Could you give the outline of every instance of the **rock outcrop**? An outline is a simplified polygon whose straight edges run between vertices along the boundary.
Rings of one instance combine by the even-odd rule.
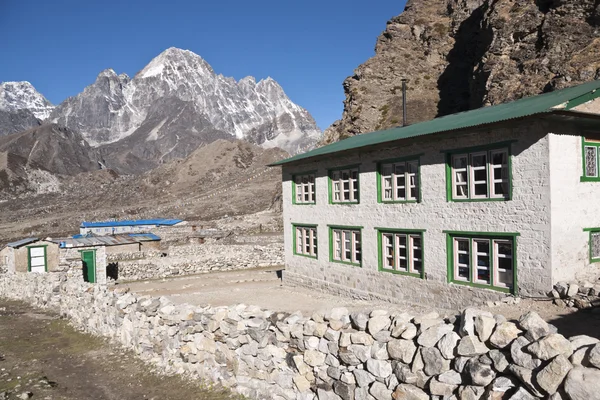
[[[403,13],[389,21],[375,47],[376,55],[357,68],[352,76],[344,81],[345,98],[343,117],[326,130],[323,142],[330,143],[351,135],[402,125],[402,107],[401,78],[408,78],[408,123],[413,123],[453,113],[514,100],[600,78],[600,2],[593,0],[542,0],[538,1],[508,0],[409,0]]]

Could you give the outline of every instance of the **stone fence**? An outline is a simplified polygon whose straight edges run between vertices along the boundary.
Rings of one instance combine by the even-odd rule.
[[[368,313],[350,313],[344,308],[335,308],[324,314],[279,313],[241,304],[228,307],[200,307],[184,304],[175,305],[165,298],[153,298],[68,279],[62,274],[19,274],[0,276],[0,296],[28,301],[34,305],[56,309],[76,327],[114,340],[167,373],[175,372],[221,384],[253,399],[301,400],[480,399],[532,399],[541,398],[581,400],[599,399],[600,388],[600,344],[598,339],[587,336],[577,336],[567,339],[533,312],[523,315],[518,322],[507,321],[503,316],[468,308],[458,317],[442,318],[435,313],[417,316],[378,310]]]
[[[219,242],[207,243],[200,245],[170,246],[167,257],[156,256],[140,259],[134,259],[123,261],[118,261],[117,267],[119,280],[136,280],[162,278],[172,276],[196,274],[214,271],[222,271],[274,266],[280,266],[284,264],[283,245],[279,243],[269,244],[265,246],[255,245],[246,245],[224,244]]]

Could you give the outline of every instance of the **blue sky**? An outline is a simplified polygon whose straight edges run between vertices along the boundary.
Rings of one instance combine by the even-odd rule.
[[[355,0],[308,0],[296,1],[274,0],[220,0],[215,1],[197,0],[102,0],[0,0],[0,81],[28,80],[54,104],[82,91],[84,87],[92,83],[99,72],[107,67],[132,76],[168,46],[189,49],[202,56],[219,73],[239,79],[250,74],[260,79],[270,76],[280,83],[292,101],[308,109],[323,130],[341,116],[344,96],[342,82],[360,64],[373,55],[376,38],[385,28],[387,21],[404,10],[405,0],[380,0],[367,2]]]

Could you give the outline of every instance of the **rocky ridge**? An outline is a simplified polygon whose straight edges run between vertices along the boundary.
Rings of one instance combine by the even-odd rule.
[[[239,81],[216,74],[212,68],[204,59],[190,51],[173,48],[169,48],[155,58],[131,79],[125,74],[118,75],[111,69],[101,72],[94,83],[77,96],[67,99],[53,110],[49,120],[80,132],[88,142],[94,146],[105,145],[104,153],[109,163],[120,165],[124,156],[146,161],[153,165],[176,158],[183,158],[200,145],[209,143],[217,139],[244,139],[264,147],[280,147],[292,153],[298,152],[310,147],[319,139],[321,134],[313,119],[307,111],[290,101],[279,84],[269,77],[258,82],[252,77],[246,77]],[[120,157],[110,157],[116,152]]]
[[[42,120],[47,119],[54,108],[54,106],[27,81],[19,82],[6,82],[0,83],[0,111],[5,111],[13,113],[22,110],[29,110],[37,119]]]
[[[361,65],[344,82],[345,100],[342,118],[325,131],[323,143],[329,143],[349,136],[402,125],[402,105],[401,78],[408,78],[408,123],[413,123],[453,113],[514,100],[600,78],[600,2],[592,0],[561,1],[557,0],[526,1],[504,0],[409,0],[403,13],[389,21],[385,30],[377,40],[374,56]]]

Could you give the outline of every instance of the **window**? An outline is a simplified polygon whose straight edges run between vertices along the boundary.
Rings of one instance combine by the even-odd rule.
[[[294,254],[299,255],[317,258],[317,230],[316,226],[298,226],[294,225]]]
[[[407,161],[383,162],[379,165],[379,188],[380,192],[379,196],[380,202],[415,202],[419,200],[419,160],[409,160]]]
[[[584,229],[584,231],[589,231],[589,253],[590,263],[600,262],[600,228],[590,228],[588,229]]]
[[[459,201],[464,200],[504,200],[509,199],[511,186],[510,177],[510,156],[508,148],[500,149],[453,153],[449,155],[448,167],[449,195],[449,200]]]
[[[293,204],[315,204],[315,173],[304,173],[306,174],[294,175],[293,178]]]
[[[600,141],[596,141],[589,139],[584,138],[582,143],[583,145],[583,174],[581,179],[585,181],[600,181],[599,163],[599,159],[600,153],[599,154]]]
[[[329,175],[330,177],[330,190],[331,196],[330,201],[333,203],[359,203],[359,179],[358,181],[359,172],[358,167],[349,167],[347,168],[330,171]]]
[[[485,234],[478,236],[464,235],[460,233],[449,234],[448,246],[449,256],[449,282],[460,283],[481,287],[495,289],[513,293],[516,274],[515,267],[515,235],[498,237]]]
[[[380,247],[379,248],[379,262],[380,270],[385,271],[423,277],[423,242],[422,231],[416,232],[410,232],[382,230],[378,230]]]
[[[359,265],[361,264],[361,232],[360,228],[330,227],[330,240],[332,251],[330,255],[331,261]]]

